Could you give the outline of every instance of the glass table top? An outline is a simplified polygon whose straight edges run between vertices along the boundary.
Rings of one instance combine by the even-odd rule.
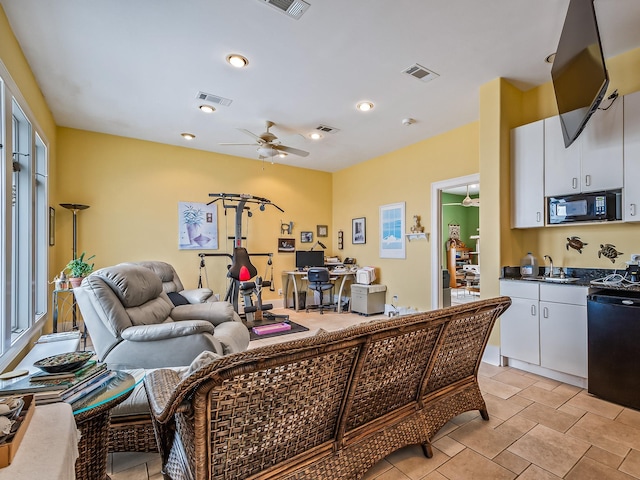
[[[72,403],[72,407],[74,415],[79,414],[100,406],[132,391],[144,379],[145,373],[145,369],[132,369],[130,370],[114,370],[115,376],[109,379],[105,385],[87,395]]]

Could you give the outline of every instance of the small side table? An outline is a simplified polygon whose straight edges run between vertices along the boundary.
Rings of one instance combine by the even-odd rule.
[[[144,370],[133,370],[127,372],[117,371],[117,376],[111,379],[106,386],[72,404],[76,424],[82,435],[78,446],[79,456],[75,468],[77,480],[108,480],[107,469],[108,442],[111,413],[111,409],[122,402],[131,394],[134,389],[144,378]]]

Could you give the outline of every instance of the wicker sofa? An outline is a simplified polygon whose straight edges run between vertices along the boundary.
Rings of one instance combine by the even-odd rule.
[[[372,466],[391,452],[409,444],[421,444],[426,455],[432,456],[430,440],[445,423],[460,413],[478,409],[485,420],[489,417],[477,381],[477,374],[482,355],[496,318],[512,303],[507,296],[433,311],[363,324],[340,331],[260,348],[226,356],[200,368],[184,378],[173,370],[159,369],[147,374],[145,384],[166,474],[173,479],[309,479],[360,478]]]

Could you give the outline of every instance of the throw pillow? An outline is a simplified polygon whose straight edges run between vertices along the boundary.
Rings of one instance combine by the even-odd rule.
[[[183,379],[189,376],[197,370],[223,357],[215,352],[208,351],[204,351],[200,354],[193,360],[188,369],[182,376]]]
[[[185,305],[189,305],[188,301],[185,297],[180,294],[176,292],[171,292],[167,294],[170,299],[174,305],[174,306]]]

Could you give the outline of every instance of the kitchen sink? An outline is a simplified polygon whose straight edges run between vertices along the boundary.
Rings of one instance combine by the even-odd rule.
[[[559,277],[551,277],[537,276],[535,277],[522,277],[521,280],[534,281],[543,281],[553,283],[560,283],[565,284],[577,282],[579,280],[578,278],[568,277],[563,278]]]
[[[578,278],[568,277],[563,278],[559,277],[544,277],[544,281],[548,282],[557,283],[571,283],[576,282],[579,280]]]

